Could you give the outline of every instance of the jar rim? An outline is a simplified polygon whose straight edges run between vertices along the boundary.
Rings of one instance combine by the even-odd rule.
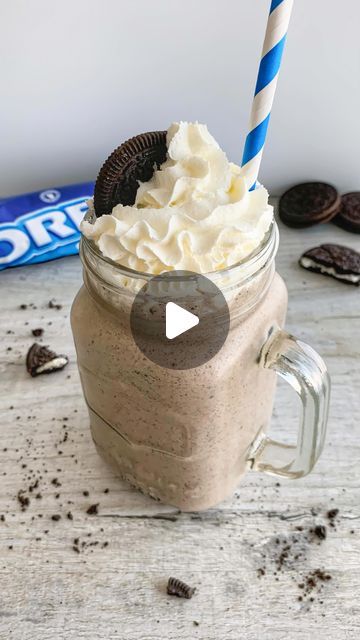
[[[279,240],[279,234],[278,227],[274,218],[260,245],[250,254],[230,267],[214,271],[207,272],[201,275],[209,278],[215,283],[228,275],[234,276],[238,276],[237,281],[239,283],[256,274],[266,264],[275,257],[278,248]],[[136,280],[139,279],[145,283],[152,279],[156,275],[160,275],[135,270],[120,264],[103,255],[92,239],[87,238],[82,234],[80,245],[80,254],[83,264],[85,259],[85,252],[89,252],[92,258],[99,261],[103,266],[107,266],[113,270],[119,275]],[[241,277],[241,271],[244,271],[244,278]],[[166,273],[171,275],[171,271]]]

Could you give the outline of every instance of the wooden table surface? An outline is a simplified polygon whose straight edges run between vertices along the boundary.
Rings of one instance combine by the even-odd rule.
[[[90,437],[87,414],[81,391],[69,322],[70,304],[81,282],[81,265],[77,257],[1,272],[1,331],[0,523],[1,583],[0,596],[0,640],[100,640],[196,640],[313,640],[359,639],[360,635],[360,481],[359,476],[360,290],[299,269],[296,259],[304,249],[326,241],[344,243],[359,249],[359,238],[328,224],[308,230],[295,231],[281,227],[281,244],[276,264],[289,289],[288,329],[317,349],[326,361],[332,377],[332,400],[326,447],[313,473],[295,482],[250,472],[246,475],[233,498],[208,512],[185,514],[147,498],[120,481],[96,454]],[[70,364],[62,372],[33,379],[25,372],[25,354],[34,340],[31,330],[44,327],[43,343],[70,357]],[[292,391],[279,384],[272,430],[279,438],[290,438],[296,432],[298,405]],[[191,601],[167,596],[166,581],[171,574],[198,588]],[[85,513],[92,504],[99,504],[96,516]],[[48,308],[49,299],[62,305],[62,309]],[[322,539],[323,529],[313,528],[324,523],[327,537]],[[340,510],[333,518],[326,514],[333,509]]]

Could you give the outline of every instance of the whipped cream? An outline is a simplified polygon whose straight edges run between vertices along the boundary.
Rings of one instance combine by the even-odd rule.
[[[93,240],[104,256],[119,264],[144,273],[158,274],[175,269],[204,273],[220,270],[232,266],[252,253],[261,243],[273,220],[273,209],[268,203],[268,192],[261,186],[249,192],[240,167],[230,162],[204,124],[180,122],[171,125],[167,133],[168,158],[148,182],[139,184],[135,204],[131,206],[116,205],[109,214],[99,217],[92,223],[83,220],[81,230],[86,237]]]

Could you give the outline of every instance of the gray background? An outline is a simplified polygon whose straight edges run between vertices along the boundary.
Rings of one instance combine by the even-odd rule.
[[[164,128],[175,119],[204,121],[234,162],[240,162],[269,4],[268,0],[85,0],[0,0],[1,144],[0,196],[94,178],[98,168],[110,151],[126,138],[143,131]],[[279,193],[289,184],[306,179],[323,179],[334,182],[341,191],[360,188],[360,120],[358,115],[360,103],[360,0],[296,0],[260,176],[273,194]]]

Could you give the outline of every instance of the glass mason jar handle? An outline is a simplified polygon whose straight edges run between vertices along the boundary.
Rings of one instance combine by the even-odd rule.
[[[274,370],[293,387],[300,398],[302,403],[302,412],[296,446],[290,446],[273,440],[264,433],[259,434],[252,446],[249,458],[251,468],[274,475],[291,478],[298,478],[307,474],[311,471],[320,455],[323,447],[325,437],[330,394],[330,379],[325,364],[319,355],[308,345],[279,329],[275,329],[261,349],[260,366]]]

